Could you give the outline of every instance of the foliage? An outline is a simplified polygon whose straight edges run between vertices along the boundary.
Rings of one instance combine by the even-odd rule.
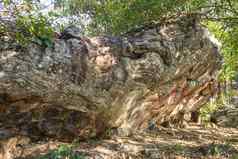
[[[83,155],[77,154],[74,152],[73,153],[72,147],[65,145],[60,145],[58,149],[51,151],[47,154],[43,156],[38,157],[37,159],[84,159],[85,157]]]
[[[184,150],[185,149],[184,146],[178,143],[177,143],[173,146],[173,150],[176,152],[182,153]]]
[[[224,102],[223,101],[222,102],[220,98],[219,100],[212,100],[210,101],[206,104],[200,109],[200,116],[202,121],[206,123],[209,122],[210,122],[210,118],[211,114],[217,110],[224,105],[220,104]]]
[[[221,51],[224,59],[224,64],[220,74],[220,80],[223,81],[229,81],[236,78],[234,77],[237,76],[238,61],[237,63],[238,57],[238,37],[237,39],[238,29],[237,25],[238,21],[238,11],[237,13],[238,6],[238,2],[234,0],[220,0],[216,1],[216,7],[212,7],[214,8],[211,12],[212,17],[210,18],[207,26],[216,36],[222,43],[222,47]]]
[[[234,152],[234,147],[228,143],[219,144],[213,143],[212,143],[208,145],[208,154],[214,156],[222,156],[227,154],[228,152],[228,154],[232,152],[233,150]]]
[[[238,27],[236,26],[231,28],[227,28],[227,30],[224,30],[223,27],[224,27],[222,23],[220,22],[208,21],[204,24],[210,29],[210,31],[214,33],[217,39],[218,38],[220,40],[223,45],[221,51],[223,56],[224,62],[220,75],[220,81],[229,81],[233,79],[237,76],[238,60],[238,40],[236,35],[238,35]]]
[[[92,19],[92,23],[88,26],[92,34],[107,34],[118,35],[126,32],[133,28],[140,26],[146,23],[149,23],[153,21],[158,21],[161,17],[170,15],[177,12],[186,11],[191,11],[201,7],[206,1],[204,0],[193,0],[189,1],[173,0],[149,0],[151,1],[145,0],[129,0],[131,1],[123,0],[112,0],[108,1],[104,0],[91,0],[87,1],[83,0],[68,0],[68,3],[64,3],[61,5],[65,5],[65,8],[68,8],[70,14],[75,14],[85,12],[89,14]]]
[[[52,47],[52,40],[54,32],[53,31],[52,27],[49,25],[48,24],[46,17],[40,15],[36,17],[32,16],[33,15],[25,16],[21,16],[19,15],[16,21],[16,23],[17,27],[21,28],[25,28],[24,29],[25,32],[17,32],[16,34],[16,38],[17,42],[22,44],[24,45],[31,41],[32,42],[34,42],[42,46],[47,47]]]
[[[4,3],[6,10],[5,16],[7,17],[11,16],[9,17],[11,18],[2,22],[4,23],[0,25],[0,33],[4,33],[9,35],[12,37],[11,38],[15,39],[17,43],[24,46],[31,42],[34,42],[44,47],[52,47],[52,43],[54,35],[54,33],[49,21],[51,19],[49,19],[40,12],[37,12],[38,7],[34,5],[29,1],[25,0],[21,3],[20,4],[16,4],[12,2],[9,0],[5,0]],[[8,21],[8,23],[7,24],[3,22]],[[14,22],[11,21],[14,20]]]
[[[230,101],[230,97],[234,94],[234,91],[230,90],[231,91],[220,93],[222,94],[218,96],[220,97],[215,98],[215,97],[213,98],[200,109],[200,114],[202,121],[206,123],[206,122],[210,122],[210,118],[211,114],[218,110],[218,109],[228,105],[231,103],[227,103]]]

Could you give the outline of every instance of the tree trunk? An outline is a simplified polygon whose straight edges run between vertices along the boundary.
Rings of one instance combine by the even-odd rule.
[[[65,30],[59,38],[54,40],[53,48],[43,48],[33,43],[28,45],[26,49],[16,49],[15,44],[1,43],[0,62],[0,124],[4,127],[8,126],[20,133],[29,133],[33,136],[46,135],[62,139],[67,133],[69,137],[89,138],[104,132],[106,127],[114,127],[126,129],[145,129],[151,121],[159,125],[165,122],[178,123],[183,119],[183,114],[196,111],[214,94],[217,72],[221,65],[221,58],[216,40],[199,22],[194,16],[182,16],[175,19],[155,24],[148,25],[130,32],[120,37],[99,36],[91,38],[79,37],[74,32],[78,30],[72,27]]]

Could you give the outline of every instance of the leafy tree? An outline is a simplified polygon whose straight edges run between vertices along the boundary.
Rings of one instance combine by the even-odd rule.
[[[27,45],[30,42],[34,42],[45,47],[51,47],[52,45],[52,39],[54,35],[54,34],[53,30],[49,21],[50,19],[45,16],[40,12],[38,12],[38,6],[31,1],[27,0],[20,2],[17,1],[15,2],[9,0],[5,0],[3,4],[6,10],[5,13],[5,18],[0,18],[0,35],[4,35],[16,40],[16,42],[23,46]]]
[[[193,0],[189,1],[173,0],[130,0],[131,1],[125,0],[91,0],[87,1],[83,0],[68,0],[68,3],[62,3],[62,5],[66,5],[62,8],[67,8],[66,13],[68,9],[68,14],[73,14],[88,13],[92,19],[92,22],[89,27],[92,34],[97,34],[101,33],[110,34],[116,35],[124,33],[128,31],[133,28],[140,26],[146,23],[149,23],[154,21],[158,21],[161,17],[169,16],[175,13],[180,13],[183,11],[195,11],[203,6],[206,1],[204,0]]]

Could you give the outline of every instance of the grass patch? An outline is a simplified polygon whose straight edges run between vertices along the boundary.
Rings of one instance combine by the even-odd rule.
[[[72,146],[64,145],[60,145],[57,149],[53,150],[52,150],[48,153],[47,154],[36,158],[37,159],[85,159],[85,156],[81,154],[77,153],[72,150]]]
[[[231,96],[233,96],[235,92],[234,90],[231,90],[226,93],[222,93],[219,98],[214,98],[212,99],[200,109],[200,115],[201,119],[203,122],[204,123],[209,123],[211,118],[212,113],[213,113],[219,109],[230,104],[230,100]]]

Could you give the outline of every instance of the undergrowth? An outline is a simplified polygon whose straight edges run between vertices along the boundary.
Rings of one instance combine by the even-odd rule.
[[[200,109],[200,115],[202,122],[207,123],[211,121],[210,118],[211,120],[211,115],[216,111],[222,108],[223,107],[227,106],[231,104],[230,101],[230,99],[234,94],[235,93],[234,90],[229,90],[229,91],[221,93],[218,97],[214,98],[213,98],[206,104]]]
[[[53,150],[52,150],[48,153],[45,155],[41,156],[35,159],[85,159],[85,156],[82,154],[78,154],[80,153],[75,152],[72,150],[72,146],[64,145],[60,145],[57,149]]]

